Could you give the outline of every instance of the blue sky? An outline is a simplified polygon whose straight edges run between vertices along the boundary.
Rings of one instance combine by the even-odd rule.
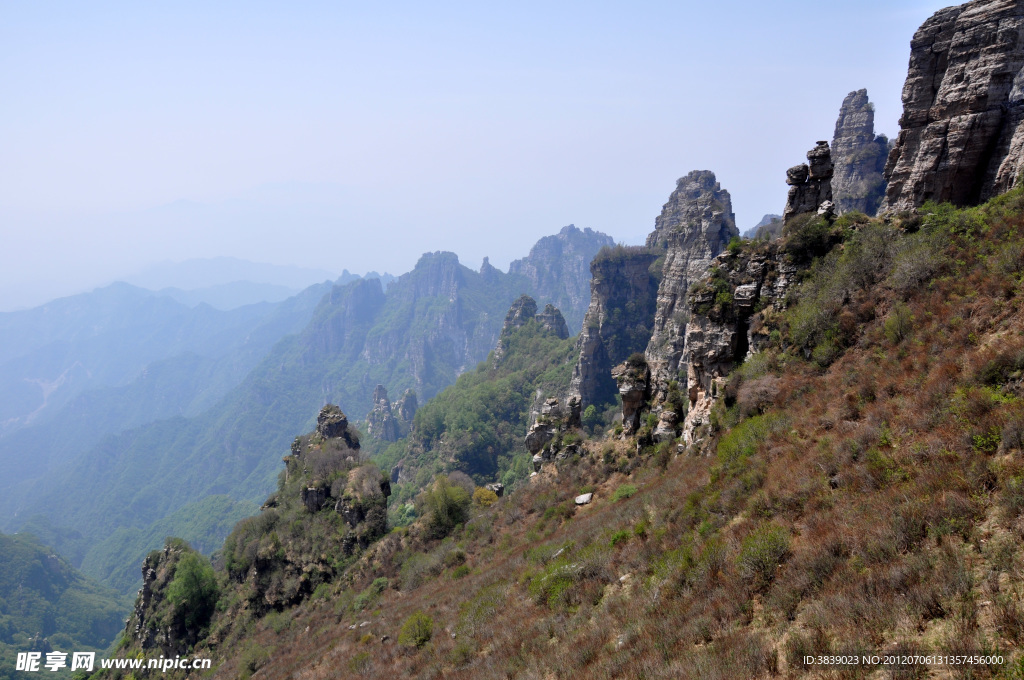
[[[948,3],[919,1],[746,2],[722,0],[711,3],[315,3],[0,3],[0,309],[34,303],[114,279],[158,261],[222,255],[333,270],[406,272],[424,250],[453,250],[474,268],[486,254],[499,267],[524,254],[532,242],[568,223],[599,229],[626,243],[642,242],[678,177],[693,169],[712,169],[731,195],[741,230],[783,207],[786,173],[818,139],[829,139],[844,94],[865,86],[877,108],[877,130],[895,135],[911,37],[923,20]]]

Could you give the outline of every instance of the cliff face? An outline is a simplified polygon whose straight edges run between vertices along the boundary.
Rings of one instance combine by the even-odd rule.
[[[682,434],[685,444],[699,443],[709,422],[711,407],[715,399],[723,396],[726,376],[752,351],[757,351],[765,342],[764,317],[782,309],[786,293],[795,282],[798,269],[789,259],[779,243],[771,242],[746,249],[738,254],[724,253],[718,256],[711,265],[711,274],[695,286],[689,298],[692,315],[686,330],[686,354],[689,407],[682,426]]]
[[[579,359],[575,365],[569,391],[580,399],[583,407],[611,403],[619,390],[611,376],[611,368],[636,352],[643,352],[650,338],[657,306],[658,278],[652,267],[658,257],[658,252],[647,248],[618,246],[601,251],[591,264],[591,300],[577,344]]]
[[[838,214],[855,211],[874,216],[885,194],[885,182],[883,175],[888,149],[888,139],[883,135],[874,135],[874,107],[869,101],[866,88],[848,94],[841,107],[831,147],[832,156],[835,166],[831,184],[833,199]]]
[[[904,109],[900,122],[901,130],[884,169],[888,184],[882,211],[913,210],[927,200],[948,201],[958,205],[972,205],[1012,188],[1024,164],[1024,3],[1014,0],[979,0],[939,11],[923,24],[912,39],[909,69],[902,96]]]
[[[589,298],[590,262],[602,247],[614,245],[614,240],[610,236],[587,228],[582,230],[569,224],[556,235],[541,238],[532,248],[528,257],[510,263],[509,274],[524,276],[529,282],[534,295],[542,301],[549,301],[561,310],[572,334],[580,329]]]
[[[655,223],[655,231],[648,236],[647,245],[652,248],[665,247],[664,264],[661,271],[662,277],[658,290],[652,333],[645,352],[654,393],[664,395],[669,381],[676,379],[684,347],[685,329],[688,313],[686,301],[690,285],[705,275],[713,258],[723,251],[732,238],[739,236],[728,191],[723,190],[711,171],[694,171],[677,181],[677,185]]]

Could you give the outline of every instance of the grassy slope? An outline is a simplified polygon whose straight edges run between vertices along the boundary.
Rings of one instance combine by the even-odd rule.
[[[244,625],[237,641],[210,649],[219,664],[214,676],[305,677],[519,677],[758,677],[778,673],[801,676],[804,654],[865,650],[1000,652],[1012,661],[999,671],[975,668],[961,677],[1024,677],[1018,645],[1024,637],[1024,560],[1019,543],[1024,535],[1024,391],[1024,311],[1020,292],[1024,258],[1024,195],[1019,190],[972,211],[926,205],[923,220],[903,220],[911,235],[878,223],[858,226],[794,293],[794,305],[778,320],[776,344],[739,369],[728,392],[736,397],[715,410],[720,429],[712,457],[673,457],[671,447],[641,449],[631,441],[589,442],[589,455],[545,471],[519,492],[475,512],[474,518],[445,541],[428,540],[417,526],[391,532],[329,589],[298,607]],[[404,622],[421,610],[433,619],[433,638],[419,649],[396,643]],[[577,508],[571,499],[584,489],[596,492],[593,504]],[[372,598],[371,581],[387,577],[389,587]]]

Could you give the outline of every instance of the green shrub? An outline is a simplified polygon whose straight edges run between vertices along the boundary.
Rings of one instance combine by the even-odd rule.
[[[451,574],[451,578],[456,580],[464,577],[469,574],[471,570],[469,566],[465,564],[462,564],[454,569]]]
[[[209,622],[217,603],[218,589],[215,573],[209,562],[197,552],[186,552],[175,565],[174,577],[168,587],[167,600],[184,612],[184,624],[191,629],[201,628]]]
[[[627,542],[630,538],[631,532],[628,530],[623,529],[618,531],[613,534],[610,540],[610,545],[614,547],[621,543]]]
[[[773,581],[777,566],[789,555],[789,535],[783,528],[772,524],[765,524],[751,532],[742,542],[738,562],[742,574],[758,588],[765,588]]]
[[[633,496],[637,491],[637,487],[630,484],[625,484],[618,487],[612,496],[612,501],[614,502],[627,499]]]
[[[498,495],[492,490],[482,487],[476,487],[471,500],[482,507],[489,507],[498,501]]]
[[[470,494],[462,487],[451,483],[445,475],[438,476],[433,485],[422,493],[422,503],[427,512],[428,518],[427,523],[430,535],[435,538],[442,538],[450,533],[456,526],[465,522],[468,518],[468,510],[471,503]]]
[[[421,611],[417,611],[408,618],[403,624],[400,631],[398,640],[400,644],[418,648],[422,648],[432,637],[434,623],[432,617]]]
[[[883,329],[886,337],[892,344],[897,344],[909,336],[912,326],[913,318],[907,306],[901,302],[897,302],[894,306],[889,315],[885,320]]]

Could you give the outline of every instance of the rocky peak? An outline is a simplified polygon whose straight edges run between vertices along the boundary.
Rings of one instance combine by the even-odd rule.
[[[838,214],[854,211],[875,215],[885,193],[885,182],[883,174],[888,148],[888,139],[883,135],[874,135],[874,107],[869,100],[866,88],[848,94],[843,102],[836,125],[831,150],[835,166],[832,182],[833,199]]]
[[[316,432],[324,440],[340,438],[344,440],[347,446],[353,449],[359,449],[359,441],[348,428],[348,421],[346,416],[339,407],[333,404],[327,404],[320,411],[318,415]]]
[[[684,348],[685,328],[688,312],[686,299],[690,286],[705,275],[713,258],[725,249],[731,239],[739,235],[732,210],[730,194],[720,185],[711,171],[694,171],[677,181],[676,187],[655,223],[655,230],[647,238],[648,247],[665,247],[665,257],[658,289],[651,335],[645,351],[654,392],[663,396],[670,381],[676,378]],[[616,358],[622,362],[624,356]]]
[[[556,336],[560,339],[567,339],[569,335],[567,324],[560,310],[548,302],[542,312],[538,313],[535,318],[540,323],[542,327]]]
[[[695,170],[677,180],[675,189],[671,194],[661,213],[655,220],[655,230],[648,237],[646,243],[648,247],[667,247],[673,242],[680,245],[695,245],[703,249],[714,250],[716,244],[727,244],[732,237],[738,236],[729,193],[721,188],[713,172],[705,170]]]
[[[532,297],[523,294],[511,306],[506,316],[499,340],[494,351],[494,365],[498,364],[504,355],[505,350],[510,337],[516,330],[525,326],[531,321],[536,321],[541,327],[561,339],[565,339],[569,337],[565,321],[560,311],[549,303],[541,313],[537,314],[537,303]]]
[[[790,187],[782,219],[787,223],[795,216],[806,213],[832,210],[832,188],[831,184],[834,168],[831,158],[831,151],[827,141],[818,141],[815,147],[807,153],[808,163],[795,166],[787,170],[787,183]]]
[[[397,441],[400,437],[400,430],[399,425],[392,411],[392,406],[388,398],[386,389],[384,385],[378,383],[373,394],[373,407],[367,416],[367,434],[380,440],[392,442]]]
[[[1008,0],[978,0],[938,11],[921,26],[912,39],[908,74],[902,94],[904,110],[900,120],[900,132],[883,171],[889,183],[881,211],[914,210],[927,200],[948,201],[958,205],[972,205],[1012,188],[1024,166],[1024,3]]]
[[[775,214],[766,214],[762,218],[756,225],[742,233],[743,238],[751,239],[762,238],[770,239],[778,237],[781,233],[781,226],[782,216]]]
[[[502,336],[506,335],[515,329],[520,328],[535,317],[537,312],[537,305],[535,300],[531,297],[524,294],[519,297],[511,306],[506,316],[502,331]]]
[[[602,247],[614,245],[614,240],[610,236],[587,228],[582,230],[573,225],[568,225],[560,230],[558,234],[541,238],[531,249],[529,255],[510,264],[509,273],[526,277],[538,300],[549,301],[561,310],[572,333],[578,332],[589,300],[590,262]]]

